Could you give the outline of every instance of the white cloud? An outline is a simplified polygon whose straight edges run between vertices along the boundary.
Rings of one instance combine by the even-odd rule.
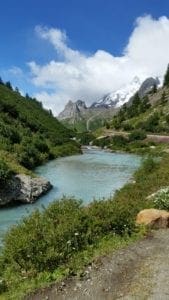
[[[86,100],[88,105],[101,97],[106,93],[113,91],[128,83],[137,75],[143,80],[149,76],[163,76],[169,61],[169,19],[166,17],[162,17],[156,20],[149,16],[137,18],[135,26],[124,52],[121,56],[117,57],[103,50],[99,50],[95,53],[90,55],[86,55],[76,50],[71,49],[68,45],[68,39],[66,33],[56,28],[36,27],[36,32],[40,38],[45,40],[51,43],[57,52],[57,60],[53,60],[44,65],[38,65],[35,61],[28,63],[32,73],[32,80],[35,86],[39,87],[43,90],[35,96],[43,102],[45,106],[52,109],[55,114],[61,111],[66,103],[70,99],[75,100],[79,99]],[[51,93],[47,92],[46,88],[52,89]]]

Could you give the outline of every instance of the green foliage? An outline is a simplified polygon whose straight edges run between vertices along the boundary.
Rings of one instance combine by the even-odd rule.
[[[112,137],[111,140],[111,145],[117,147],[121,148],[126,146],[128,142],[128,139],[125,137],[121,135],[116,135]]]
[[[17,285],[21,282],[23,277],[30,279],[35,277],[42,272],[53,272],[59,267],[68,263],[75,254],[98,242],[103,237],[112,233],[122,235],[127,234],[131,234],[135,229],[134,213],[136,209],[129,212],[131,206],[120,201],[114,202],[113,200],[101,201],[96,201],[90,204],[89,207],[84,207],[81,202],[74,199],[62,199],[51,204],[48,208],[41,212],[35,211],[31,216],[24,219],[20,224],[13,227],[6,235],[3,248],[1,254],[1,276],[5,282],[7,289],[11,288],[13,284]],[[12,277],[15,273],[15,278]]]
[[[144,140],[146,137],[146,133],[144,131],[140,130],[134,130],[133,132],[129,134],[129,141],[142,140]]]
[[[89,145],[89,143],[95,139],[95,137],[92,133],[88,132],[85,132],[81,133],[77,133],[76,136],[80,143],[80,144],[85,145]]]
[[[166,93],[164,90],[161,97],[161,104],[165,104],[167,102],[167,98]]]
[[[132,100],[133,101],[129,104],[128,105],[124,104],[120,110],[117,115],[114,116],[112,121],[111,126],[116,129],[120,129],[121,128],[125,130],[132,130],[133,128],[133,127],[128,121],[128,120],[137,116],[145,112],[149,109],[151,105],[149,101],[149,98],[146,96],[142,99],[141,100],[138,93],[136,93]]]
[[[144,131],[142,130],[136,130],[129,134],[130,135],[125,134],[110,136],[100,138],[93,140],[93,145],[95,145],[102,148],[107,148],[113,151],[125,151],[125,152],[138,154],[145,155],[150,155],[161,156],[165,150],[167,146],[166,143],[159,143],[150,141],[146,139],[146,135]]]
[[[98,138],[93,141],[93,145],[95,145],[102,148],[107,147],[113,146],[119,148],[121,148],[125,147],[128,143],[128,139],[125,137],[121,135],[115,135],[113,136],[109,136],[101,138]]]
[[[36,211],[30,216],[24,219],[20,224],[13,227],[7,234],[4,240],[4,244],[1,250],[0,263],[0,276],[2,284],[2,291],[6,291],[8,297],[10,292],[13,294],[18,293],[24,289],[24,292],[28,292],[28,288],[32,283],[32,288],[39,286],[43,282],[48,283],[69,274],[74,274],[86,264],[90,261],[94,248],[100,253],[102,249],[112,243],[114,248],[122,242],[120,236],[124,237],[129,236],[138,231],[138,229],[135,224],[135,219],[138,212],[143,209],[152,207],[156,204],[151,200],[146,198],[158,189],[168,184],[169,176],[169,171],[168,167],[169,161],[169,156],[165,155],[161,161],[157,162],[151,158],[147,159],[136,173],[135,178],[135,183],[128,184],[116,193],[113,199],[92,202],[87,207],[82,205],[81,201],[73,199],[64,199],[54,202],[47,208],[42,211]],[[19,299],[16,295],[15,299]]]
[[[13,91],[10,83],[3,84],[3,81],[0,85],[0,151],[6,151],[13,155],[13,160],[17,160],[17,163],[29,169],[31,169],[51,158],[57,157],[57,152],[52,150],[57,146],[61,146],[59,151],[62,156],[62,151],[61,147],[63,146],[64,155],[71,154],[71,149],[73,149],[73,153],[77,152],[79,152],[79,145],[71,140],[74,134],[73,131],[66,128],[48,111],[43,108],[41,103],[30,97],[27,93],[26,98],[21,96],[18,90]],[[69,142],[70,147],[65,146],[63,145],[68,145]]]
[[[153,86],[152,92],[153,94],[157,92],[157,85],[155,83]]]
[[[164,87],[158,91],[155,84],[153,88],[147,95],[140,99],[137,92],[134,97],[128,103],[123,105],[119,111],[113,118],[110,124],[112,129],[113,128],[117,130],[122,130],[130,132],[134,130],[139,129],[143,130],[149,133],[154,133],[169,134],[168,119],[167,114],[168,116],[168,104],[169,72],[169,65],[164,79]]]
[[[146,130],[144,131],[153,132],[158,132],[159,118],[160,120],[159,115],[156,111],[154,114],[150,115],[148,119],[142,124],[142,129]]]
[[[110,137],[106,137],[102,138],[98,138],[94,140],[93,141],[93,145],[103,148],[110,145]]]
[[[153,198],[154,206],[159,209],[169,210],[169,187],[161,189],[156,193],[155,194]]]
[[[11,177],[12,173],[10,169],[6,163],[2,160],[0,160],[0,184],[6,183],[9,178]]]
[[[11,90],[12,90],[12,86],[10,82],[11,81],[7,81],[6,83],[6,87]]]
[[[164,77],[164,81],[163,86],[166,87],[164,86],[169,87],[169,64],[168,66]]]

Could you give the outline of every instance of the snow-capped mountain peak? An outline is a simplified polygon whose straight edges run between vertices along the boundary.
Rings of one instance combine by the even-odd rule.
[[[107,108],[114,107],[119,107],[123,105],[124,103],[128,102],[131,97],[138,91],[141,85],[141,80],[136,76],[135,76],[132,81],[128,84],[117,90],[110,93],[109,93],[102,98],[98,101],[92,104],[92,107],[98,108],[99,107],[103,107]]]

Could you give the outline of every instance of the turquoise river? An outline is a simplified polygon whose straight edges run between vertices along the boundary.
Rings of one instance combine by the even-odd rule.
[[[50,192],[39,199],[35,204],[23,205],[0,209],[0,239],[8,228],[13,224],[19,221],[21,218],[37,208],[41,208],[42,206],[46,206],[55,199],[60,199],[63,195],[68,196],[73,196],[84,201],[86,203],[88,203],[94,199],[98,199],[107,198],[113,195],[116,190],[121,188],[126,183],[131,180],[133,174],[140,164],[141,158],[137,155],[122,153],[112,153],[91,148],[84,151],[84,155],[79,155],[61,158],[49,162],[42,166],[38,167],[35,171],[37,174],[46,178],[53,184],[53,188]]]

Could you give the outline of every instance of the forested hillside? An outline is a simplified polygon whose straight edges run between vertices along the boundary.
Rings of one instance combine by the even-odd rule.
[[[74,133],[63,126],[52,114],[52,112],[44,109],[41,103],[27,95],[23,98],[17,88],[14,92],[10,82],[4,84],[2,80],[0,80],[0,152],[1,166],[2,164],[2,160],[6,162],[13,171],[18,171],[18,167],[25,171],[22,166],[27,169],[31,169],[49,159],[64,155],[75,153],[79,151],[79,146],[73,141],[71,139],[74,135]]]
[[[138,93],[135,94],[131,102],[123,105],[119,111],[113,118],[109,125],[112,129],[113,128],[117,130],[121,130],[130,131],[139,129],[143,130],[148,133],[156,133],[169,134],[169,65],[164,78],[163,88],[162,86],[159,90],[155,85],[154,87],[151,92],[150,92],[141,99]]]

